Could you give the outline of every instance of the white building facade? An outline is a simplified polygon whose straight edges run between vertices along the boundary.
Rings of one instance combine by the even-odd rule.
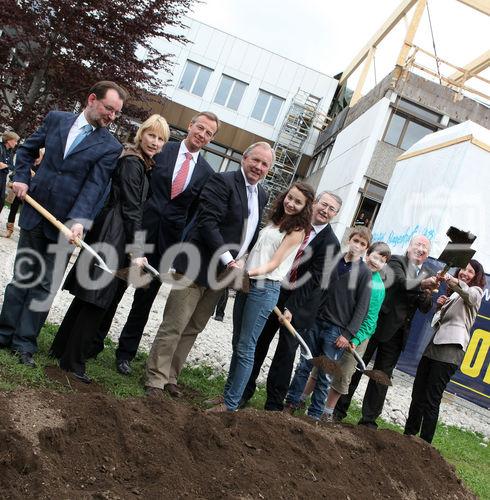
[[[191,117],[198,111],[213,111],[224,124],[211,145],[207,149],[204,155],[216,171],[237,169],[242,151],[254,141],[264,140],[272,144],[276,141],[282,124],[294,97],[299,90],[320,98],[318,113],[326,113],[330,105],[338,82],[333,78],[193,19],[185,18],[184,23],[189,28],[178,31],[190,41],[186,44],[177,44],[158,39],[154,43],[159,50],[175,55],[172,73],[159,75],[164,80],[168,80],[169,85],[162,90],[166,98],[161,110],[154,107],[154,111],[161,112],[175,131],[185,131]],[[319,135],[318,129],[312,129],[302,149],[306,156],[311,156]]]

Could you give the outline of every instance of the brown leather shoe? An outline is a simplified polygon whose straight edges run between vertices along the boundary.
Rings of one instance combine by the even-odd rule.
[[[175,398],[179,398],[183,396],[183,392],[182,392],[177,384],[176,384],[169,383],[165,385],[165,391],[167,391],[171,397]]]
[[[14,231],[14,223],[7,222],[6,227],[7,229],[5,235],[6,238],[10,238],[12,235]]]
[[[214,406],[219,405],[224,403],[224,396],[222,395],[220,395],[215,397],[204,401],[205,404]]]

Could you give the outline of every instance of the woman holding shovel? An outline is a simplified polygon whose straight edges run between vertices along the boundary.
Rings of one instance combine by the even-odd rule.
[[[464,269],[459,269],[454,276],[447,274],[441,278],[447,285],[448,295],[441,295],[437,300],[438,310],[433,318],[432,325],[434,329],[434,335],[425,350],[418,366],[413,386],[412,399],[405,427],[404,434],[413,435],[420,433],[420,437],[431,444],[436,428],[440,404],[445,388],[463,360],[470,338],[470,331],[474,323],[481,303],[486,281],[482,265],[473,258]]]
[[[250,253],[246,266],[250,280],[250,290],[248,294],[237,292],[233,313],[233,324],[232,357],[228,376],[224,391],[224,401],[207,411],[212,412],[236,411],[253,367],[256,343],[265,323],[278,300],[281,283],[289,271],[297,253],[303,244],[307,244],[310,230],[314,191],[311,186],[302,182],[296,182],[276,199],[271,209],[269,222],[261,231],[257,241]]]
[[[111,247],[111,252],[115,252],[116,262],[113,267],[119,269],[127,267],[131,260],[135,265],[142,265],[145,260],[140,242],[136,240],[137,233],[141,231],[143,212],[143,205],[148,193],[149,185],[148,177],[154,164],[152,158],[161,151],[170,134],[168,124],[162,116],[154,114],[139,127],[135,137],[135,144],[128,146],[124,149],[112,178],[112,187],[107,203],[95,220],[92,228],[88,233],[86,239],[88,243],[97,242]],[[93,265],[87,252],[82,252],[66,279],[63,287],[75,296],[65,316],[51,347],[50,354],[60,360],[60,368],[73,373],[74,377],[83,382],[90,383],[90,379],[85,372],[85,361],[89,357],[94,336],[106,316],[112,319],[114,311],[127,286],[123,280],[113,279],[103,287],[95,287],[90,285],[104,272]],[[126,254],[128,244],[133,247],[131,255]]]

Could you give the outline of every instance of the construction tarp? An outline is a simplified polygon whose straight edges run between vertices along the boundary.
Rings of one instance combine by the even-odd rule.
[[[437,259],[449,240],[445,233],[450,226],[470,231],[478,237],[472,246],[477,250],[475,256],[483,265],[486,272],[490,273],[490,130],[469,121],[426,136],[399,157],[374,227],[374,241],[381,240],[388,243],[394,253],[404,254],[412,235],[425,234],[431,241],[431,257]],[[487,273],[487,285],[477,319],[471,333],[471,340],[462,365],[449,385],[448,390],[485,408],[490,408],[490,287],[490,275]],[[430,323],[434,310],[424,316],[418,312],[413,322],[409,340],[398,364],[399,369],[414,375],[421,356],[433,333]],[[437,269],[443,265],[431,259],[431,264]]]
[[[468,121],[461,124],[427,135],[399,157],[374,226],[374,240],[381,240],[387,242],[395,253],[404,253],[410,239],[415,234],[424,234],[431,240],[432,246],[430,255],[435,258],[439,256],[449,240],[445,234],[450,226],[470,231],[478,237],[473,246],[477,251],[475,258],[481,261],[487,271],[490,270],[490,130],[472,122]]]

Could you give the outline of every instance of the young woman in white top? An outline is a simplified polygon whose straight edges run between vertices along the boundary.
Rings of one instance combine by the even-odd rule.
[[[404,433],[410,435],[415,435],[419,433],[421,438],[431,443],[437,426],[440,404],[445,388],[463,360],[470,338],[470,331],[476,319],[477,313],[480,307],[486,282],[484,270],[481,264],[473,258],[466,267],[457,271],[454,276],[447,274],[440,279],[447,283],[447,295],[441,295],[437,300],[438,311],[433,320],[434,335],[426,348],[418,365],[413,387],[411,403]]]
[[[253,367],[255,349],[257,340],[268,317],[278,300],[281,283],[291,268],[296,255],[309,231],[314,197],[314,191],[312,187],[302,182],[296,182],[276,199],[271,210],[269,223],[262,229],[246,263],[246,268],[250,277],[250,290],[248,294],[239,292],[235,300],[233,315],[233,352],[224,394],[224,403],[212,408],[211,411],[236,411]]]

